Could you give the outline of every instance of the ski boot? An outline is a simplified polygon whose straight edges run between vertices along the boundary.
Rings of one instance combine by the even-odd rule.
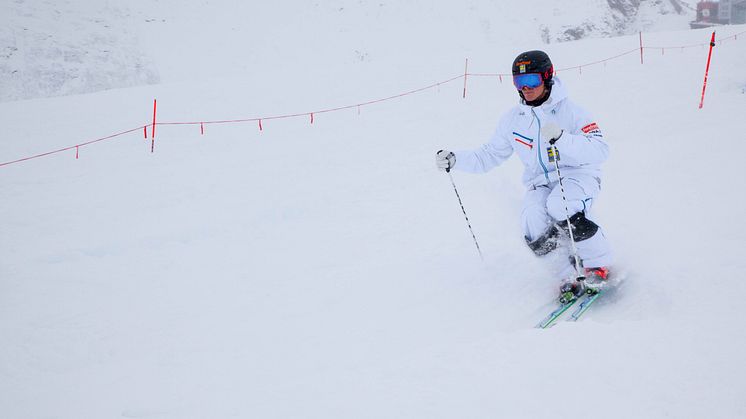
[[[586,292],[591,295],[599,292],[606,285],[608,280],[609,272],[608,268],[604,267],[597,267],[593,268],[585,268],[585,273],[586,277],[585,282],[586,287]]]
[[[560,293],[559,302],[563,304],[568,304],[575,300],[581,296],[586,292],[586,288],[583,281],[579,281],[574,279],[562,283],[560,287]]]

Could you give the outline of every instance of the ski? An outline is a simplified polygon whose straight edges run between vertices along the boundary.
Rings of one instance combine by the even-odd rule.
[[[606,288],[610,284],[606,281],[600,283],[596,282],[589,284],[587,281],[581,284],[583,291],[582,295],[575,296],[573,291],[569,288],[563,292],[560,301],[557,303],[560,305],[547,315],[536,327],[544,329],[553,327],[564,314],[573,308],[566,320],[575,322],[579,320],[602,294]],[[570,301],[562,302],[565,299],[571,299]]]
[[[574,307],[575,308],[567,319],[567,321],[578,321],[584,313],[585,314],[592,304],[601,296],[602,292],[600,290],[590,294],[585,294],[566,303],[560,303],[559,307],[558,307],[546,316],[536,327],[544,329],[554,326],[561,317],[569,310]]]
[[[571,314],[567,321],[577,321],[590,307],[601,295],[603,293],[599,290],[598,290],[584,299]]]
[[[536,328],[544,329],[552,327],[561,316],[568,310],[576,304],[580,299],[576,298],[566,303],[560,303],[559,307],[558,307],[546,316],[540,323],[536,325]]]

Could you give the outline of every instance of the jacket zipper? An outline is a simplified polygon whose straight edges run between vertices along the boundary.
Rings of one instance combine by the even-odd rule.
[[[537,141],[537,156],[540,164],[544,172],[545,178],[548,184],[551,183],[548,175],[548,171],[541,157],[542,150],[541,143],[541,122],[535,112],[533,108],[531,110],[532,114],[537,121],[538,125]]]

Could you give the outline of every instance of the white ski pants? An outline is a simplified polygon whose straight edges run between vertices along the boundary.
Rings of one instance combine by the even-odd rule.
[[[597,197],[600,191],[600,181],[593,176],[581,175],[574,175],[570,177],[563,177],[564,190],[567,201],[567,212],[558,182],[529,189],[525,195],[521,218],[524,234],[528,240],[532,241],[544,234],[554,222],[565,221],[567,217],[579,212],[584,212],[587,219],[595,222],[591,212],[593,202]],[[585,240],[576,242],[578,255],[582,260],[585,267],[608,267],[613,261],[611,248],[600,226],[595,235]],[[571,276],[574,271],[574,267],[568,260],[567,264],[563,264],[558,273],[562,278]]]

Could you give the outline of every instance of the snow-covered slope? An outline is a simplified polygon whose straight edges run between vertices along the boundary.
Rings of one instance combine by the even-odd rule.
[[[144,54],[138,33],[132,29],[133,19],[127,7],[120,2],[81,0],[3,0],[0,16],[0,101],[5,101],[93,92],[108,89],[158,83],[159,77],[148,55]]]
[[[537,1],[538,5],[552,11],[552,17],[548,19],[543,16],[533,19],[541,30],[543,39],[546,43],[576,40],[591,37],[607,37],[633,34],[640,31],[653,32],[668,30],[681,30],[687,28],[690,21],[694,19],[697,10],[688,2],[677,0],[615,0],[599,1],[571,0],[560,2]]]
[[[453,174],[486,259],[480,263],[448,177],[433,168],[436,149],[476,147],[490,135],[501,112],[517,101],[510,83],[487,77],[469,77],[467,99],[462,99],[463,80],[386,102],[316,116],[264,121],[261,133],[255,123],[200,126],[159,125],[153,154],[140,132],[81,148],[77,161],[73,150],[0,168],[0,337],[0,413],[9,418],[286,418],[689,417],[733,418],[746,416],[742,302],[746,200],[739,191],[738,117],[746,102],[744,38],[716,47],[704,110],[697,109],[707,50],[696,48],[648,52],[643,66],[635,54],[560,75],[575,100],[594,111],[612,146],[597,212],[617,251],[623,286],[579,322],[540,332],[532,328],[555,296],[556,277],[524,247],[518,223],[522,191],[519,163],[514,160],[484,176]],[[404,18],[378,38],[338,37],[335,29],[376,24],[364,13],[349,21],[321,13],[314,20],[266,6],[238,8],[234,13],[185,5],[173,33],[159,25],[150,48],[172,45],[154,61],[168,84],[106,91],[94,94],[0,104],[0,162],[47,151],[147,123],[156,97],[161,121],[228,119],[311,111],[384,97],[459,75],[467,55],[471,72],[505,72],[516,52],[540,45],[539,36],[505,35],[510,42],[469,43],[472,26],[457,19],[446,30],[424,16],[415,32]],[[635,48],[635,36],[552,44],[546,47],[560,69],[590,62]],[[279,31],[259,42],[245,38],[243,51],[222,36],[250,15],[255,25],[277,26],[279,17],[307,36],[302,40]],[[707,42],[707,30],[649,34],[649,45],[670,46]],[[185,45],[175,43],[178,33],[202,43]],[[193,69],[182,66],[187,51],[195,51]],[[346,53],[362,46],[368,54],[364,60]],[[189,23],[216,21],[211,30]],[[732,26],[718,36],[746,30]],[[212,70],[210,62],[234,63]]]
[[[0,19],[0,101],[6,101],[84,93],[165,82],[192,81],[228,75],[241,78],[257,73],[257,67],[288,71],[288,76],[296,75],[298,67],[322,70],[355,64],[363,68],[372,62],[388,67],[392,61],[406,62],[426,56],[444,56],[444,51],[457,51],[459,58],[474,51],[498,50],[507,43],[524,43],[532,45],[590,37],[615,36],[645,31],[686,29],[692,17],[692,8],[679,0],[650,0],[566,1],[561,3],[545,0],[500,1],[476,0],[439,4],[426,1],[399,2],[383,0],[375,2],[336,0],[320,2],[292,1],[246,3],[233,0],[190,2],[167,0],[137,3],[125,3],[108,0],[6,0]]]

